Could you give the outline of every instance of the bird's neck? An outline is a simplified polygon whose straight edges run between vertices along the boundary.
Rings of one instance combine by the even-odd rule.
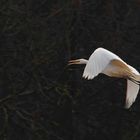
[[[80,59],[80,64],[87,64],[88,60],[84,59]]]

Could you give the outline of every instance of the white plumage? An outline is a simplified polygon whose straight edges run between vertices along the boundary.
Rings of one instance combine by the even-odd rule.
[[[95,50],[89,58],[89,59],[84,70],[83,77],[88,79],[92,79],[100,73],[102,73],[110,62],[111,60],[116,59],[122,61],[118,56],[109,51],[102,48],[99,48]]]
[[[129,65],[120,58],[120,57],[113,53],[103,48],[99,48],[95,50],[89,58],[89,60],[83,59],[78,59],[69,61],[69,65],[74,64],[86,64],[83,74],[83,77],[86,79],[92,79],[98,75],[98,74],[102,73],[111,77],[115,77],[128,79],[127,80],[127,85],[126,102],[125,107],[128,108],[132,105],[136,98],[139,90],[139,84],[138,86],[140,79],[140,75],[138,71],[136,69]]]
[[[125,107],[128,108],[132,105],[136,98],[139,91],[139,87],[140,89],[139,85],[127,79],[127,87],[126,96],[126,100]],[[129,64],[128,66],[132,71],[134,73],[137,75],[139,75],[139,72],[131,66]]]

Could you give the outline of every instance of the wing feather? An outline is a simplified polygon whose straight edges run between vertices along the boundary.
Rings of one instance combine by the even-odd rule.
[[[113,53],[103,48],[99,48],[95,50],[90,57],[86,66],[84,70],[83,77],[88,79],[92,79],[104,70],[106,66],[110,63],[111,60],[116,59],[122,61],[122,59]]]
[[[138,85],[135,83],[129,80],[127,80],[127,86],[126,99],[125,108],[129,108],[133,103],[136,99],[137,96],[139,92],[139,87],[140,89],[139,85]],[[139,73],[136,69],[129,65],[128,65],[130,69],[131,69],[133,73],[139,75]]]
[[[133,82],[129,80],[127,80],[127,86],[126,99],[125,108],[128,108],[132,105],[136,98],[138,94],[139,90],[139,85],[138,85]]]

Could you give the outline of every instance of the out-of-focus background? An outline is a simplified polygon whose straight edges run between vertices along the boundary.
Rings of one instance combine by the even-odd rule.
[[[85,66],[67,66],[67,62],[71,59],[80,58],[88,58],[95,49],[99,47],[103,47],[113,52],[140,71],[140,0],[1,0],[0,3],[0,140],[140,140],[140,95],[129,110],[124,109],[126,86],[126,80],[111,78],[101,74],[93,80],[89,81],[82,79],[82,73]]]

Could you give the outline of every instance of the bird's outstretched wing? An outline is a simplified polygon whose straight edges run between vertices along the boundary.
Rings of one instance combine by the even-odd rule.
[[[123,61],[122,59],[113,53],[103,48],[99,48],[95,50],[90,57],[88,62],[84,70],[83,77],[88,79],[92,79],[104,70],[110,62],[110,61],[115,59],[118,60]]]
[[[139,90],[139,85],[138,85],[133,82],[129,80],[127,80],[127,86],[126,99],[125,108],[128,108],[132,105],[136,98],[138,94]]]
[[[132,105],[136,98],[138,94],[140,86],[139,88],[139,85],[130,80],[127,80],[127,84],[126,99],[125,108],[128,108]],[[132,71],[134,73],[137,75],[139,75],[139,73],[136,69],[129,65],[128,64],[129,67]]]

